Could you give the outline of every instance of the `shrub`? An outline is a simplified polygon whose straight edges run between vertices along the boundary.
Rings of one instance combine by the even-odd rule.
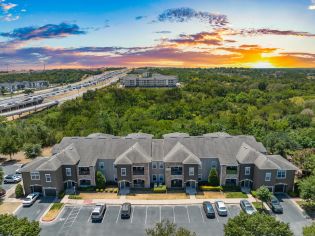
[[[219,180],[217,172],[216,168],[215,170],[213,167],[210,171],[208,179],[209,184],[212,186],[218,186],[219,184]]]
[[[254,198],[257,198],[257,191],[252,190],[251,193]]]
[[[288,194],[290,197],[295,198],[299,196],[299,194],[298,193],[293,191],[289,191]]]
[[[64,204],[65,203],[53,203],[53,204],[50,209],[51,210],[58,210],[62,208]]]
[[[99,192],[99,189],[96,189],[96,192]]]
[[[33,159],[41,155],[42,151],[41,146],[40,144],[25,144],[23,147],[24,153],[27,158]]]
[[[104,190],[105,189],[100,189],[100,192],[103,192]]]
[[[96,186],[98,189],[105,188],[106,181],[105,176],[101,173],[103,172],[97,171],[96,174]]]
[[[24,193],[23,188],[21,184],[17,184],[16,189],[15,187],[15,192],[16,198],[20,198],[24,196]]]
[[[114,191],[114,193],[118,193],[119,189],[118,191],[118,188],[115,188]]]
[[[222,191],[223,190],[222,186],[201,186],[198,188],[202,191]]]
[[[91,192],[95,191],[95,187],[93,186],[89,186],[87,187],[81,187],[77,188],[79,189],[79,191]]]
[[[153,192],[156,193],[166,193],[167,187],[166,189],[166,185],[162,185],[160,186],[154,187]]]
[[[64,191],[60,191],[62,192],[59,192],[58,197],[60,199],[62,199],[65,195]]]
[[[70,196],[67,198],[72,199],[78,200],[83,198],[77,195],[69,195]]]

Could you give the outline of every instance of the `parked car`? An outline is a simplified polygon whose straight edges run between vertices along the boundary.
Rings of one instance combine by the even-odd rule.
[[[268,202],[267,200],[267,204],[274,213],[283,213],[283,208],[280,203],[278,199],[274,196],[272,196]]]
[[[209,218],[215,218],[215,213],[214,209],[212,205],[209,201],[205,201],[204,203],[203,201],[203,208],[208,219]]]
[[[251,215],[257,212],[256,210],[251,203],[247,200],[241,200],[240,202],[240,206],[245,213]]]
[[[29,206],[34,205],[32,204],[36,201],[40,194],[36,192],[29,194],[23,201],[23,206]]]
[[[121,219],[130,218],[131,212],[131,204],[129,203],[124,203],[121,208]]]
[[[3,182],[6,184],[9,183],[17,183],[21,181],[21,177],[17,175],[6,175],[4,178]]]
[[[16,171],[15,173],[19,175],[21,175],[21,169],[27,164],[22,164]]]
[[[228,212],[227,214],[227,209],[223,201],[216,201],[215,204],[215,206],[219,216],[227,216]]]
[[[91,217],[92,221],[92,222],[101,221],[102,221],[103,218],[106,210],[106,205],[104,204],[96,204],[95,208],[93,209]]]

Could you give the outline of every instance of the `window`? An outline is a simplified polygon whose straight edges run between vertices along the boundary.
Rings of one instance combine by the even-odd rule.
[[[159,162],[159,169],[164,169],[164,163],[163,162]]]
[[[99,163],[99,167],[102,171],[104,169],[105,165],[106,164],[102,161],[100,162]]]
[[[79,167],[79,175],[89,175],[90,174],[90,170],[89,167]]]
[[[165,175],[161,174],[160,173],[159,178],[160,183],[163,183],[164,181],[164,176]]]
[[[157,181],[157,175],[153,174],[155,175],[152,175],[152,179],[154,183],[155,182]]]
[[[189,167],[189,176],[194,176],[194,167]]]
[[[267,172],[265,175],[265,181],[270,181],[271,179],[271,172]]]
[[[227,166],[226,169],[226,174],[237,174],[237,166]]]
[[[211,161],[211,169],[216,168],[217,168],[217,162],[215,161]]]
[[[250,167],[245,167],[245,175],[250,175]]]
[[[69,176],[67,177],[71,176],[71,168],[66,168],[66,176]]]
[[[182,175],[182,167],[171,167],[171,175]]]
[[[121,168],[121,176],[126,176],[126,168]]]
[[[40,176],[39,172],[31,172],[31,180],[40,180]]]
[[[45,174],[46,183],[47,182],[51,182],[51,175],[49,174]]]
[[[286,171],[284,170],[278,170],[277,173],[277,178],[280,179],[285,179],[286,177]]]
[[[142,166],[137,166],[133,167],[133,175],[144,175],[144,167]]]
[[[152,162],[152,169],[157,169],[157,163],[156,162]]]

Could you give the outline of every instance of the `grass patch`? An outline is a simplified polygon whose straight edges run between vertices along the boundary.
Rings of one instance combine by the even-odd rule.
[[[166,192],[168,193],[158,193],[140,194],[131,194],[127,196],[127,199],[140,200],[169,200],[184,199],[188,199],[189,197],[184,193],[172,193]]]
[[[304,201],[297,201],[297,203],[305,212],[310,218],[315,219],[315,203],[312,203]]]
[[[240,192],[227,192],[226,194],[225,192],[226,198],[248,198],[247,194]]]
[[[259,213],[262,213],[269,214],[269,211],[262,207],[262,203],[260,202],[252,202],[253,206],[256,208]]]
[[[82,197],[78,195],[70,195],[69,194],[68,199],[73,199],[78,200],[82,199]]]
[[[202,191],[221,191],[223,190],[222,186],[199,186],[199,189]]]
[[[42,219],[44,221],[48,221],[46,222],[52,221],[57,217],[64,205],[63,203],[54,203],[46,214]]]

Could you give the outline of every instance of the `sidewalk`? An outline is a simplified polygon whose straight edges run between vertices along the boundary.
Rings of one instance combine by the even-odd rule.
[[[205,201],[209,201],[213,202],[217,200],[222,200],[224,203],[229,204],[239,204],[240,202],[243,198],[236,198],[214,199],[197,199],[193,197],[189,199],[185,199],[163,200],[141,200],[127,199],[123,196],[122,196],[118,199],[99,199],[85,200],[81,200],[69,199],[67,194],[62,200],[61,202],[68,205],[89,205],[99,203],[104,203],[110,205],[120,205],[126,202],[128,202],[132,204],[133,205],[186,205],[201,204]],[[249,196],[250,197],[246,199],[251,202],[256,201],[253,197]]]

